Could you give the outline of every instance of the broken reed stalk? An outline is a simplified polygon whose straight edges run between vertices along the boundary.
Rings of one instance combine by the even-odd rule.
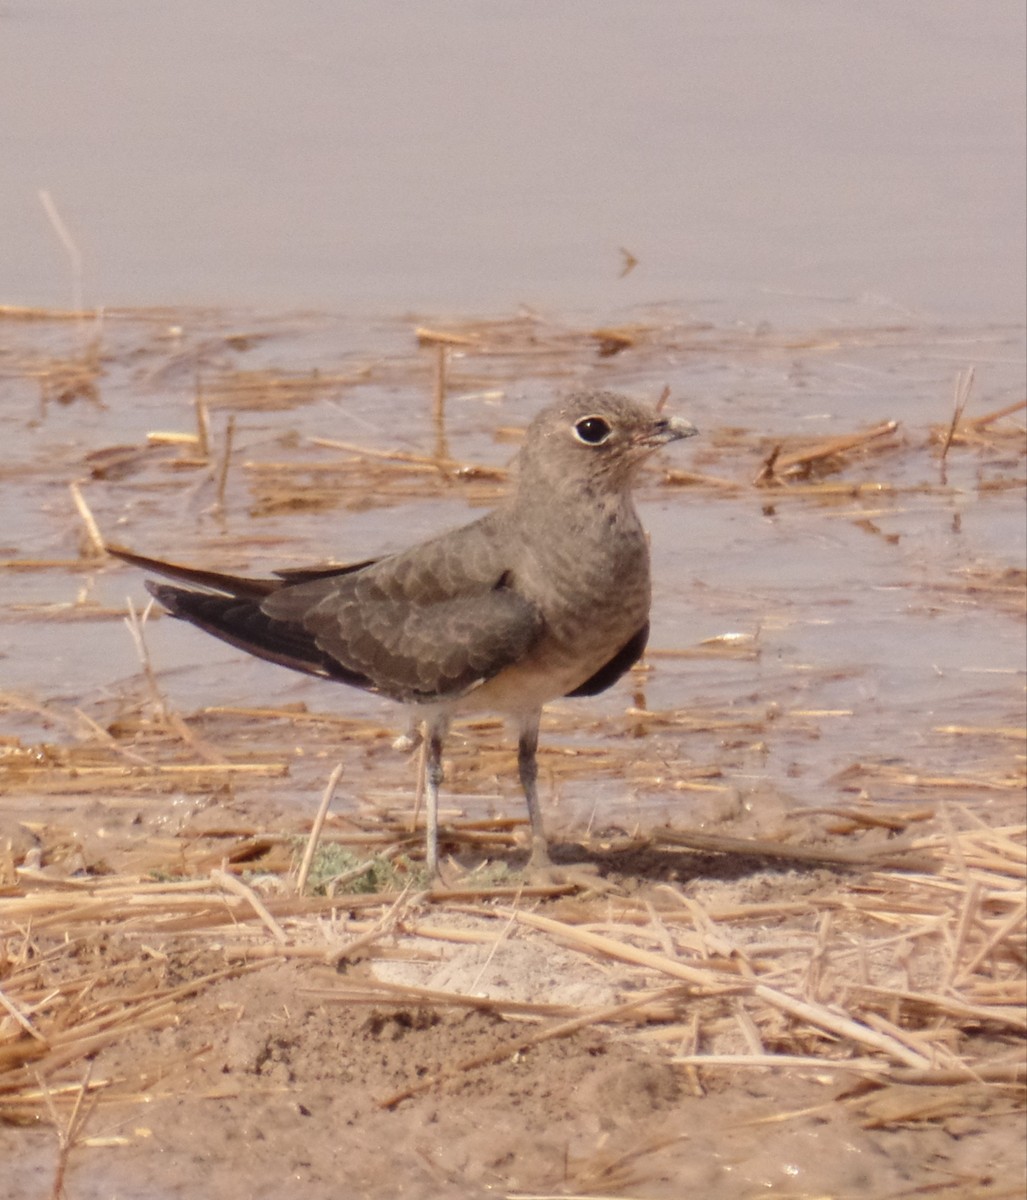
[[[435,435],[434,455],[439,473],[443,478],[449,474],[450,455],[445,420],[445,410],[447,387],[447,369],[449,349],[445,342],[440,341],[435,344],[435,355],[433,379],[433,420]]]
[[[887,1055],[890,1059],[913,1069],[926,1070],[933,1065],[930,1060],[887,1033],[876,1030],[847,1016],[836,1013],[823,1005],[797,999],[764,984],[754,984],[753,994],[780,1011],[803,1020],[816,1027]]]
[[[99,1094],[91,1096],[88,1107],[82,1107],[88,1093],[95,1060],[89,1059],[79,1087],[72,1111],[66,1124],[61,1121],[50,1088],[42,1077],[37,1073],[37,1082],[46,1105],[58,1139],[58,1153],[51,1192],[51,1200],[62,1200],[66,1196],[64,1181],[70,1154],[78,1142],[79,1135],[93,1113],[99,1098]]]
[[[890,435],[898,429],[899,421],[888,420],[859,433],[840,436],[828,439],[810,448],[783,454],[780,444],[774,447],[754,481],[754,485],[759,486],[779,480],[782,475],[811,465],[815,462],[862,447],[868,443]]]
[[[993,933],[970,960],[959,968],[955,982],[961,984],[969,981],[982,965],[1006,939],[1010,937],[1020,924],[1027,922],[1027,900],[1015,908],[1004,922],[1000,923]]]
[[[97,523],[81,491],[78,483],[73,481],[69,485],[69,489],[73,502],[85,528],[91,558],[103,558],[106,553],[104,540]]]
[[[134,642],[144,676],[158,719],[162,724],[167,725],[169,709],[160,689],[150,657],[144,634],[145,624],[155,603],[152,599],[148,602],[141,615],[137,613],[132,599],[128,596],[127,601],[128,616],[124,620]]]
[[[954,392],[953,413],[941,451],[941,462],[944,466],[946,457],[962,419],[974,380],[975,371],[974,366],[962,369],[957,373],[954,384]]]
[[[201,380],[197,377],[194,405],[197,427],[197,456],[207,463],[210,458],[210,427],[209,410],[203,393]]]
[[[70,261],[72,277],[72,308],[80,318],[83,314],[83,266],[81,253],[63,220],[48,190],[40,188],[38,195],[43,208],[53,228],[64,248]]]
[[[981,430],[998,420],[1015,413],[1027,409],[1027,400],[1020,400],[983,415],[969,422],[974,429]]]
[[[796,998],[762,983],[740,979],[738,985],[741,990],[752,994],[777,1010],[805,1021],[827,1032],[876,1050],[905,1066],[922,1070],[933,1066],[929,1060],[887,1032],[871,1029],[868,1025],[833,1011],[822,1005]],[[644,966],[689,983],[707,987],[726,986],[722,974],[709,968],[696,968],[664,954],[654,953],[593,931],[573,927],[538,914],[517,911],[515,916],[518,921],[554,934],[567,943],[581,945],[618,960]]]
[[[435,344],[435,354],[433,380],[433,418],[438,432],[444,428],[445,418],[445,408],[447,385],[447,365],[448,347],[444,342],[440,341]]]
[[[724,985],[723,977],[715,969],[694,967],[662,954],[655,953],[589,930],[578,928],[533,912],[510,910],[519,922],[556,936],[566,943],[605,954],[612,959],[649,968],[682,981],[703,987],[716,987]]]
[[[400,844],[387,847],[360,862],[355,866],[330,877],[323,881],[327,896],[336,896],[349,883],[365,876],[379,863],[389,862],[400,854],[403,848]]]
[[[316,850],[323,828],[330,804],[343,772],[343,762],[335,766],[328,780],[307,841],[297,876],[295,887],[296,894],[300,896],[304,893]]]
[[[412,888],[408,885],[399,894],[393,902],[367,930],[339,946],[334,947],[324,958],[330,966],[338,968],[342,963],[360,951],[380,940],[382,936],[393,932],[400,921],[407,907]]]
[[[482,980],[486,974],[500,946],[509,936],[515,922],[515,916],[511,914],[499,934],[494,940],[489,952],[467,991],[473,995],[477,993]],[[519,902],[520,896],[513,901],[516,906]]]
[[[157,765],[153,760],[132,750],[127,747],[121,746],[113,735],[90,716],[76,706],[72,711],[93,736],[113,753],[136,765],[152,770],[156,769]]]
[[[810,1070],[820,1073],[832,1070],[848,1071],[878,1076],[891,1072],[888,1064],[878,1059],[866,1058],[840,1059],[827,1059],[815,1056],[767,1053],[724,1053],[702,1054],[689,1053],[672,1056],[671,1061],[679,1065],[704,1068],[717,1067],[748,1067],[795,1070]]]
[[[220,514],[224,512],[225,504],[225,495],[233,445],[235,425],[235,414],[230,414],[227,419],[221,457],[219,461],[217,475],[216,498],[214,508],[216,512]]]
[[[210,878],[221,887],[243,898],[251,907],[261,921],[269,930],[281,946],[288,942],[288,936],[255,893],[240,880],[222,869],[213,869]]]
[[[468,347],[479,345],[480,338],[478,337],[437,330],[433,330],[426,327],[419,327],[414,331],[419,345],[424,346],[439,344]]]
[[[23,1030],[31,1037],[45,1044],[46,1038],[39,1033],[17,1005],[12,1001],[0,989],[0,1004]]]

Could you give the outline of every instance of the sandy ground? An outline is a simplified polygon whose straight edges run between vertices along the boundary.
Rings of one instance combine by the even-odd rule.
[[[283,947],[264,929],[180,934],[132,931],[132,921],[99,923],[70,942],[41,930],[31,940],[40,981],[55,991],[75,980],[77,1006],[101,1014],[112,996],[174,996],[174,1003],[132,1023],[71,1072],[49,1063],[39,1078],[61,1129],[72,1123],[79,1083],[96,1090],[65,1158],[38,1087],[7,1095],[0,1141],[5,1197],[48,1198],[62,1169],[65,1196],[77,1200],[212,1196],[235,1200],[277,1197],[455,1198],[491,1196],[724,1197],[1012,1197],[1024,1185],[1022,1088],[982,1083],[906,1084],[832,1066],[688,1069],[671,1061],[709,1001],[673,1002],[680,1032],[671,1041],[660,1035],[668,1021],[608,1018],[610,1011],[660,992],[659,972],[563,947],[530,928],[512,925],[508,911],[574,921],[577,928],[604,928],[628,906],[660,904],[681,874],[640,855],[627,877],[602,865],[602,893],[486,903],[411,897],[389,933],[353,947],[341,962],[328,961],[329,917],[296,919]],[[696,857],[690,889],[706,906],[813,902],[812,923],[820,896],[866,885],[821,867],[780,868]],[[973,1022],[958,1036],[962,1049],[1000,1058],[1015,1044]],[[737,1031],[710,1035],[706,1050],[751,1050]],[[757,936],[791,937],[796,927],[778,915],[761,924]],[[7,974],[16,978],[27,943],[9,933]]]
[[[316,998],[326,983],[323,969],[276,965],[211,986],[166,1029],[134,1033],[97,1057],[93,1076],[136,1078],[141,1069],[153,1080],[144,1099],[96,1109],[69,1161],[65,1186],[70,1197],[337,1197],[473,1197],[514,1194],[747,1197],[756,1195],[882,1197],[908,1195],[1015,1196],[1022,1185],[1023,1113],[985,1088],[905,1096],[907,1108],[878,1116],[872,1100],[841,1074],[814,1078],[779,1070],[720,1074],[695,1087],[663,1054],[592,1028],[524,1051],[517,1048],[524,1026],[487,1012],[440,1010],[431,1005],[351,1006]],[[49,1196],[58,1154],[53,1129],[8,1127],[0,1131],[8,1197]],[[182,981],[226,966],[215,952],[170,954],[155,974]],[[387,1110],[389,1097],[460,1061],[502,1053],[500,1060],[464,1072]],[[104,946],[103,969],[115,969],[118,946]]]

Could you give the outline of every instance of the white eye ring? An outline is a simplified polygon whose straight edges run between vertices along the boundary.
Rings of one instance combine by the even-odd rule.
[[[590,415],[575,421],[573,428],[574,436],[583,444],[591,446],[598,446],[603,444],[611,437],[613,430],[607,419],[599,415]]]

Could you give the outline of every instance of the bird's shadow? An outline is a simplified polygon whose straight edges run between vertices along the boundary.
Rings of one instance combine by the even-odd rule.
[[[550,844],[550,856],[555,867],[569,870],[595,871],[598,877],[608,883],[629,886],[633,883],[680,884],[698,880],[736,882],[757,875],[815,875],[827,870],[834,874],[846,874],[853,870],[850,866],[820,862],[799,862],[777,859],[769,855],[740,852],[713,852],[683,849],[653,841],[633,842],[612,846],[608,843],[558,842]],[[515,871],[527,865],[519,856],[517,862],[509,864]]]

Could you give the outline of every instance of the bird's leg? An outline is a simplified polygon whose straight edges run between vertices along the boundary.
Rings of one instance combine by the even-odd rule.
[[[568,868],[555,866],[549,857],[547,841],[543,827],[537,791],[537,765],[536,756],[541,712],[536,712],[522,720],[518,745],[518,760],[519,772],[526,799],[532,834],[532,846],[527,873],[548,884],[571,884],[590,894],[609,889],[598,878],[598,872],[592,864],[577,864]]]
[[[532,845],[529,865],[534,868],[551,866],[541,815],[537,790],[537,763],[536,756],[541,712],[537,711],[521,721],[518,746],[518,764],[520,780],[525,794],[532,835]]]
[[[445,718],[433,717],[426,722],[425,741],[427,750],[426,757],[426,866],[433,881],[439,875],[438,844],[438,813],[439,791],[443,778],[442,756],[443,740],[449,723]]]

